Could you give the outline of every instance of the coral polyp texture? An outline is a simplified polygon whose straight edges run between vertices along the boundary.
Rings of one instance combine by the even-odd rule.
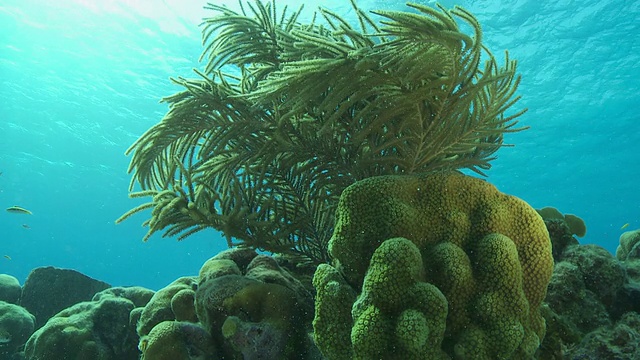
[[[507,133],[525,129],[516,125],[524,109],[513,109],[520,77],[516,74],[516,62],[506,55],[502,66],[482,43],[482,30],[473,15],[461,8],[448,9],[412,4],[407,12],[379,10],[368,14],[353,4],[354,24],[324,8],[304,22],[301,10],[277,13],[275,2],[241,2],[242,12],[211,3],[212,16],[204,20],[205,69],[194,79],[172,79],[183,91],[164,99],[170,109],[161,122],[148,130],[130,147],[132,183],[142,189],[131,197],[151,197],[150,201],[127,212],[118,221],[149,208],[152,216],[143,224],[150,228],[145,240],[157,232],[182,239],[207,228],[223,232],[230,246],[241,243],[275,253],[296,255],[316,263],[328,262],[327,245],[335,223],[334,214],[341,192],[348,186],[366,177],[465,168],[481,173],[486,170]],[[459,28],[471,29],[468,35]]]
[[[308,334],[311,329],[313,302],[312,296],[298,280],[272,258],[247,248],[234,248],[221,252],[203,264],[197,277],[181,277],[154,294],[136,319],[140,350],[144,360],[244,359],[319,359],[319,354]]]
[[[535,210],[522,200],[502,193],[486,181],[454,172],[446,171],[429,174],[373,177],[356,183],[345,190],[338,205],[335,231],[329,243],[329,251],[334,260],[332,265],[320,265],[313,279],[317,292],[314,326],[316,343],[328,359],[389,359],[398,354],[407,359],[531,359],[545,335],[545,324],[539,309],[553,270],[551,243],[544,222]]]

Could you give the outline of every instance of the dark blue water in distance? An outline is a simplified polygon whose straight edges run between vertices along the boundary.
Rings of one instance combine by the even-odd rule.
[[[157,290],[181,275],[195,275],[203,262],[227,246],[219,234],[212,230],[180,242],[155,235],[146,244],[140,240],[147,230],[140,226],[148,214],[136,216],[117,226],[113,220],[138,203],[126,197],[130,179],[126,172],[129,160],[123,152],[147,129],[160,120],[168,108],[158,100],[181,89],[168,82],[170,76],[193,77],[192,68],[203,66],[196,61],[201,53],[200,19],[207,15],[200,0],[97,1],[67,0],[54,1],[4,0],[0,7],[0,208],[18,205],[33,211],[33,216],[0,212],[0,273],[9,273],[23,281],[32,268],[48,265],[71,268],[115,285],[141,285]],[[614,252],[624,224],[629,223],[627,230],[640,228],[640,64],[640,1],[550,1],[530,0],[508,1],[441,1],[448,8],[458,3],[475,14],[483,26],[486,45],[498,56],[507,48],[512,58],[517,58],[523,79],[519,91],[523,98],[517,106],[530,109],[520,120],[531,130],[506,136],[506,142],[516,146],[500,150],[487,179],[502,191],[520,197],[535,207],[554,206],[564,213],[575,213],[585,220],[589,231],[581,243],[596,243]],[[405,9],[403,1],[359,1],[361,8]],[[334,0],[313,2],[349,16],[348,2]],[[237,1],[217,1],[236,8]],[[290,0],[277,3],[296,6],[297,1]],[[315,6],[309,2],[305,9],[310,12]]]

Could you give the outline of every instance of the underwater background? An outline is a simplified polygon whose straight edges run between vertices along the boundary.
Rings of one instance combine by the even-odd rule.
[[[54,2],[20,0],[4,0],[0,7],[0,207],[20,206],[33,211],[33,215],[0,212],[0,272],[12,275],[23,281],[32,268],[49,265],[71,268],[114,285],[139,285],[158,290],[181,275],[195,275],[204,261],[227,247],[224,239],[214,230],[201,232],[182,242],[156,235],[143,244],[145,215],[137,215],[116,226],[115,219],[140,202],[127,198],[130,178],[125,150],[145,131],[160,120],[168,108],[158,100],[182,89],[168,81],[169,77],[195,77],[192,68],[203,68],[198,59],[202,50],[199,22],[209,14],[201,8],[207,2],[174,0],[118,1],[63,0]],[[476,15],[484,30],[484,43],[500,60],[502,51],[508,50],[523,78],[518,92],[523,98],[515,107],[529,109],[519,122],[532,129],[505,136],[506,142],[516,146],[501,148],[486,179],[503,192],[520,197],[536,208],[551,206],[584,218],[588,231],[581,244],[597,244],[614,253],[621,232],[640,228],[640,31],[640,1],[557,1],[535,0],[505,1],[440,1],[446,7],[461,5]],[[332,0],[305,4],[307,15],[319,4],[349,18],[350,2]],[[407,9],[402,1],[362,1],[357,2],[362,9]],[[297,8],[298,1],[278,1],[276,5]],[[237,8],[237,1],[214,1],[233,8]]]

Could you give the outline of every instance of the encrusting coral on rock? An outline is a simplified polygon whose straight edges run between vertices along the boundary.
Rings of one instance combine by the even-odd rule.
[[[155,360],[279,359],[322,359],[311,338],[313,310],[313,294],[292,274],[278,265],[275,259],[247,248],[235,248],[221,252],[203,264],[198,276],[181,277],[156,292],[140,287],[112,287],[96,293],[90,301],[81,302],[64,309],[47,320],[45,324],[34,332],[34,316],[18,305],[0,302],[0,358],[15,360],[83,359],[120,360],[134,359]],[[25,341],[24,352],[20,351]]]
[[[142,353],[141,360],[211,360],[219,358],[210,334],[202,327],[196,323],[180,321],[163,321],[153,327],[149,334],[148,334],[141,339],[139,347]]]
[[[139,354],[136,348],[137,338],[134,327],[130,322],[130,314],[134,307],[133,302],[123,297],[111,295],[102,297],[97,301],[89,301],[79,303],[61,311],[49,319],[46,324],[36,331],[27,341],[24,352],[26,360],[63,359],[137,360]]]
[[[17,352],[24,345],[35,330],[35,317],[22,307],[15,304],[0,301],[0,359],[11,359],[11,355]]]
[[[186,321],[197,322],[193,305],[195,293],[197,286],[196,277],[182,277],[175,280],[167,286],[157,291],[142,310],[136,327],[138,335],[142,337],[148,334],[158,324],[164,321]]]
[[[616,257],[621,261],[629,261],[640,260],[640,229],[638,230],[628,231],[624,233],[620,236],[618,249],[617,247],[616,251]]]
[[[272,257],[257,254],[253,249],[235,248],[220,253],[203,264],[198,277],[182,277],[157,292],[141,313],[137,327],[140,338],[139,347],[145,360],[231,359],[280,359],[317,358],[315,347],[308,335],[311,330],[311,321],[313,310],[313,297],[298,280],[274,261]]]
[[[20,298],[17,304],[8,304],[0,301],[0,359],[13,360],[81,359],[89,358],[107,360],[138,359],[137,336],[135,332],[136,316],[154,292],[141,287],[112,287],[96,293],[97,289],[104,288],[105,283],[88,277],[74,270],[46,267],[33,270],[24,286],[20,287],[17,279],[0,274],[0,279],[10,279],[12,299]],[[29,313],[28,309],[35,309],[40,318],[38,323],[36,314]],[[7,294],[0,290],[0,297],[6,298]],[[55,308],[69,304],[55,313]]]
[[[635,359],[640,352],[640,329],[637,325],[640,318],[640,285],[631,249],[635,246],[633,238],[640,230],[626,232],[620,236],[620,243],[615,257],[602,247],[593,244],[581,245],[576,239],[566,240],[576,234],[568,225],[561,226],[563,221],[544,219],[552,236],[556,263],[542,311],[547,323],[547,334],[536,356],[537,359],[554,360],[566,359],[577,360],[621,359]],[[583,223],[578,227],[586,228]]]

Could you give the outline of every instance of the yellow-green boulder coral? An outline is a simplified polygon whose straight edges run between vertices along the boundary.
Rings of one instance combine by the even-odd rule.
[[[640,258],[640,247],[636,244],[640,244],[640,229],[636,230],[624,232],[620,237],[619,240],[619,245],[616,250],[616,257],[618,260],[623,261]]]
[[[314,279],[317,292],[314,326],[316,343],[328,359],[392,358],[400,352],[405,359],[434,359],[451,357],[457,359],[531,358],[544,336],[545,326],[539,311],[553,268],[550,239],[543,220],[537,212],[522,200],[502,193],[485,181],[455,172],[439,172],[430,174],[374,177],[356,183],[345,190],[338,205],[336,227],[328,248],[334,264],[319,267]],[[347,326],[350,336],[345,336]]]
[[[153,328],[158,324],[164,321],[185,321],[198,322],[195,310],[194,298],[197,287],[197,278],[193,277],[182,277],[177,279],[167,286],[161,289],[154,294],[143,309],[137,322],[137,332],[140,337],[148,335]]]
[[[441,347],[446,325],[447,311],[447,301],[439,289],[431,284],[424,282],[423,266],[420,251],[411,241],[403,238],[393,238],[382,243],[374,253],[369,269],[365,277],[362,292],[352,308],[352,312],[355,322],[351,332],[351,340],[356,359],[390,358],[415,359],[447,359]]]
[[[217,359],[217,353],[210,334],[202,327],[198,324],[189,322],[175,321],[163,321],[155,326],[148,335],[143,336],[140,340],[139,348],[142,353],[141,360],[194,360]]]

